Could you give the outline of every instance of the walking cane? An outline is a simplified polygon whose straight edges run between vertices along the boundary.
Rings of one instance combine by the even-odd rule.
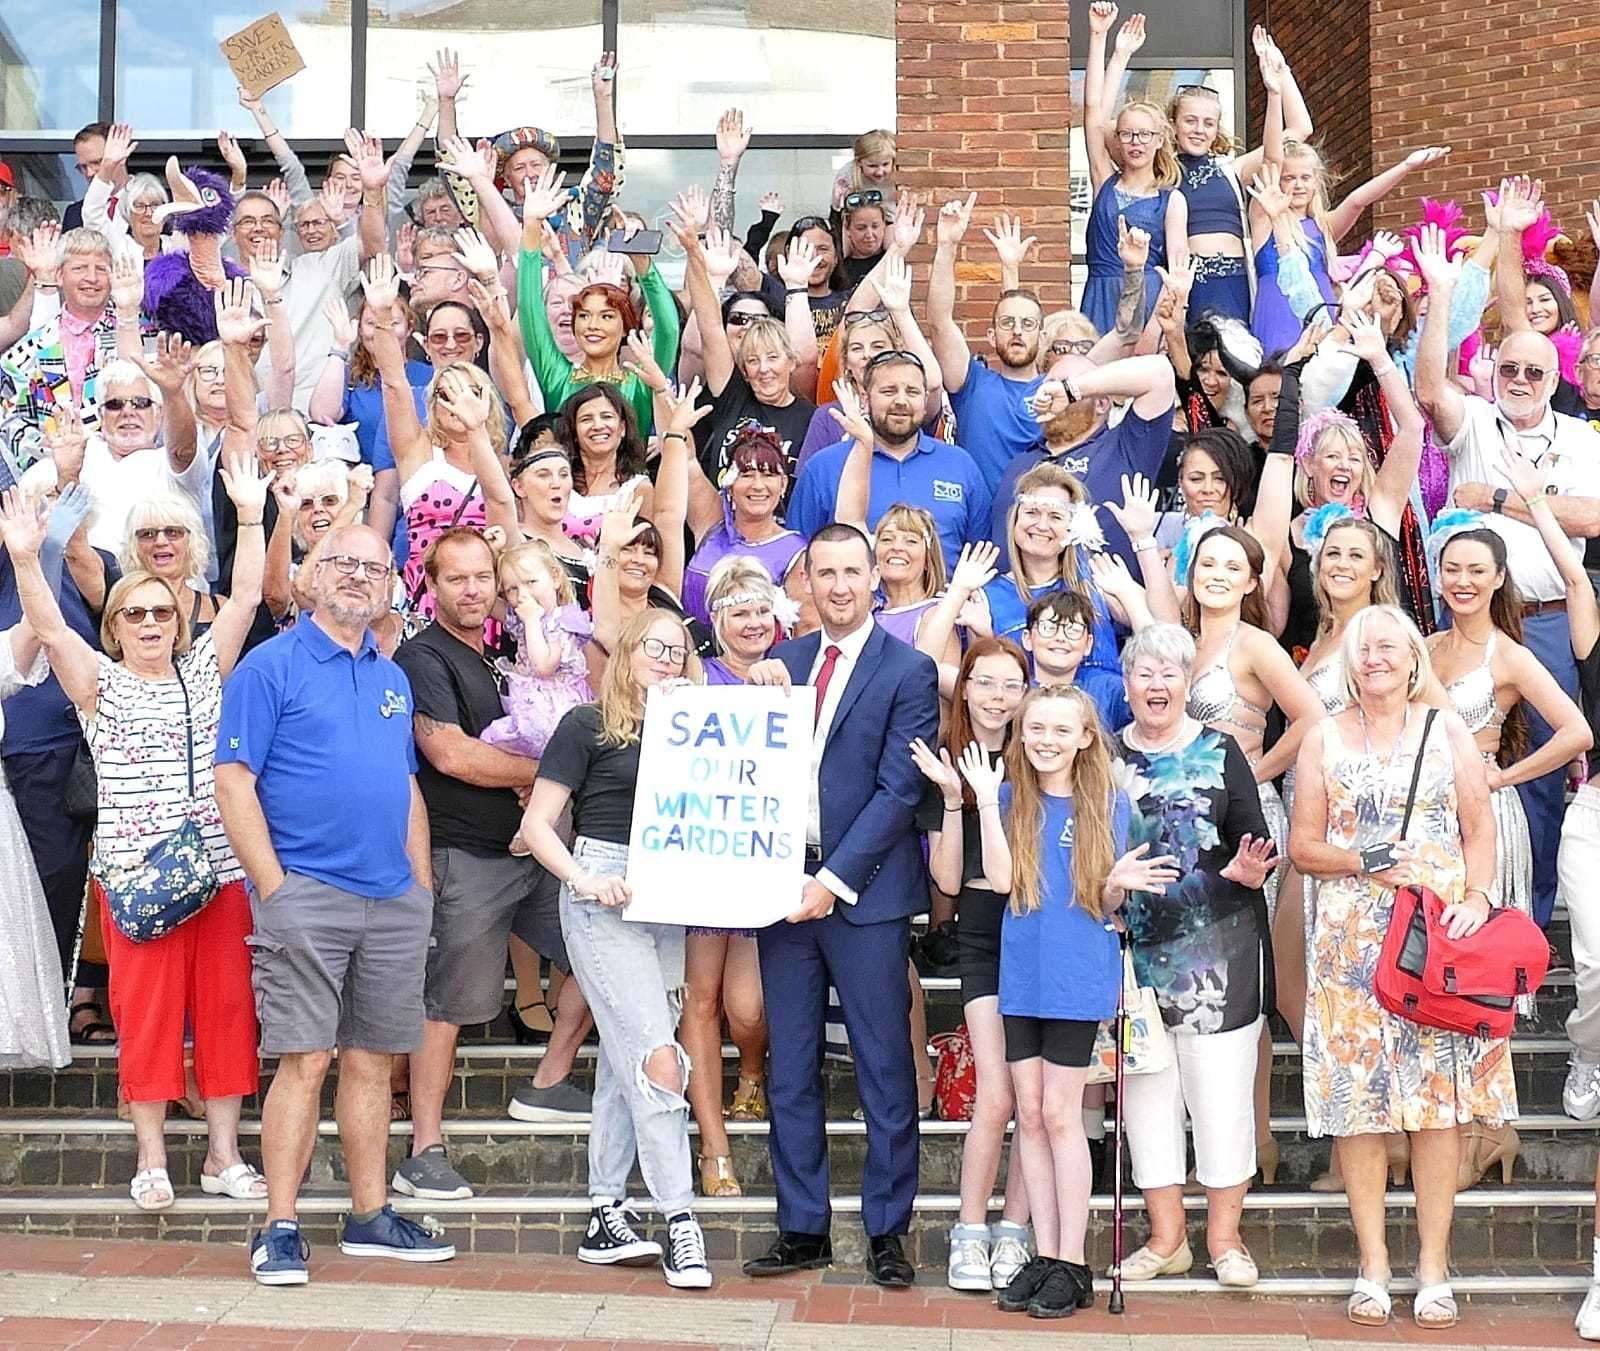
[[[1112,1290],[1107,1310],[1114,1315],[1121,1315],[1124,1311],[1121,1268],[1124,1254],[1123,1237],[1123,1154],[1124,1136],[1123,1113],[1124,1059],[1126,1028],[1125,984],[1127,935],[1123,931],[1119,936],[1119,993],[1114,1027],[1115,1057],[1114,1157],[1112,1263]]]

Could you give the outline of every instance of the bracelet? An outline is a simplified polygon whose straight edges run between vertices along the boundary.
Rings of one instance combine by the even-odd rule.
[[[785,296],[802,295],[809,296],[809,287],[790,287],[785,290]]]
[[[963,810],[964,804],[959,798],[953,803],[946,801],[942,804],[945,812],[959,812]]]
[[[1388,361],[1381,366],[1376,366],[1372,367],[1372,372],[1375,378],[1380,379],[1395,372],[1396,368],[1392,361]]]
[[[45,291],[56,291],[60,290],[59,283],[43,281],[35,279],[34,286],[36,290]]]
[[[676,439],[687,443],[687,437],[685,433],[674,431],[670,431],[662,434],[661,438],[663,441],[667,440]]]
[[[1488,891],[1484,888],[1480,886],[1470,886],[1464,889],[1463,895],[1463,899],[1471,894],[1476,893],[1482,896],[1492,910],[1493,906],[1492,899]]]
[[[115,317],[115,327],[138,327],[140,322],[139,317],[136,315],[128,317],[120,316]]]
[[[1523,499],[1525,508],[1530,511],[1536,506],[1540,504],[1548,501],[1549,495],[1547,491],[1541,491],[1531,496]]]
[[[1152,536],[1140,540],[1133,543],[1133,549],[1135,553],[1159,549],[1158,541]]]
[[[614,556],[601,555],[597,561],[599,567],[613,568],[618,565],[618,559]]]
[[[987,800],[977,801],[976,805],[979,810],[985,810],[991,808],[998,808],[998,798],[991,800]]]
[[[254,520],[246,520],[240,519],[235,523],[242,528],[246,528],[260,526],[264,524],[264,518],[258,518]]]
[[[263,298],[265,305],[270,307],[280,305],[284,303],[283,299],[281,295],[264,295]]]

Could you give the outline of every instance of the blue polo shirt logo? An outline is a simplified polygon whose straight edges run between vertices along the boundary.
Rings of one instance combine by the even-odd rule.
[[[405,715],[408,711],[408,701],[405,695],[390,689],[385,689],[383,702],[379,705],[379,712],[383,717],[388,718],[398,715]]]
[[[1087,473],[1089,465],[1089,456],[1071,456],[1063,457],[1056,463],[1068,472],[1080,477]]]
[[[964,492],[962,483],[933,479],[933,501],[964,502]]]

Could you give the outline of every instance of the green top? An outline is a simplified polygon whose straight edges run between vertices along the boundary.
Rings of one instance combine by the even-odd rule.
[[[558,347],[543,305],[543,255],[523,248],[518,255],[518,315],[525,348],[548,409],[556,413],[572,393],[595,380],[582,369],[574,366]],[[640,286],[653,321],[653,354],[663,371],[671,371],[675,365],[680,333],[678,311],[669,289],[653,264],[640,279]],[[653,428],[653,392],[631,371],[615,383],[635,411],[641,436],[648,438]]]

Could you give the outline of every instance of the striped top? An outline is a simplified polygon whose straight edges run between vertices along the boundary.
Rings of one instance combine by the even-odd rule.
[[[226,838],[215,797],[213,765],[221,703],[222,682],[213,640],[209,631],[175,661],[187,688],[193,723],[195,794],[192,807],[188,788],[184,693],[176,677],[148,681],[100,653],[96,713],[91,719],[79,712],[98,777],[98,821],[94,838],[95,864],[136,865],[150,849],[177,829],[192,809],[220,883],[242,880],[244,874]]]

